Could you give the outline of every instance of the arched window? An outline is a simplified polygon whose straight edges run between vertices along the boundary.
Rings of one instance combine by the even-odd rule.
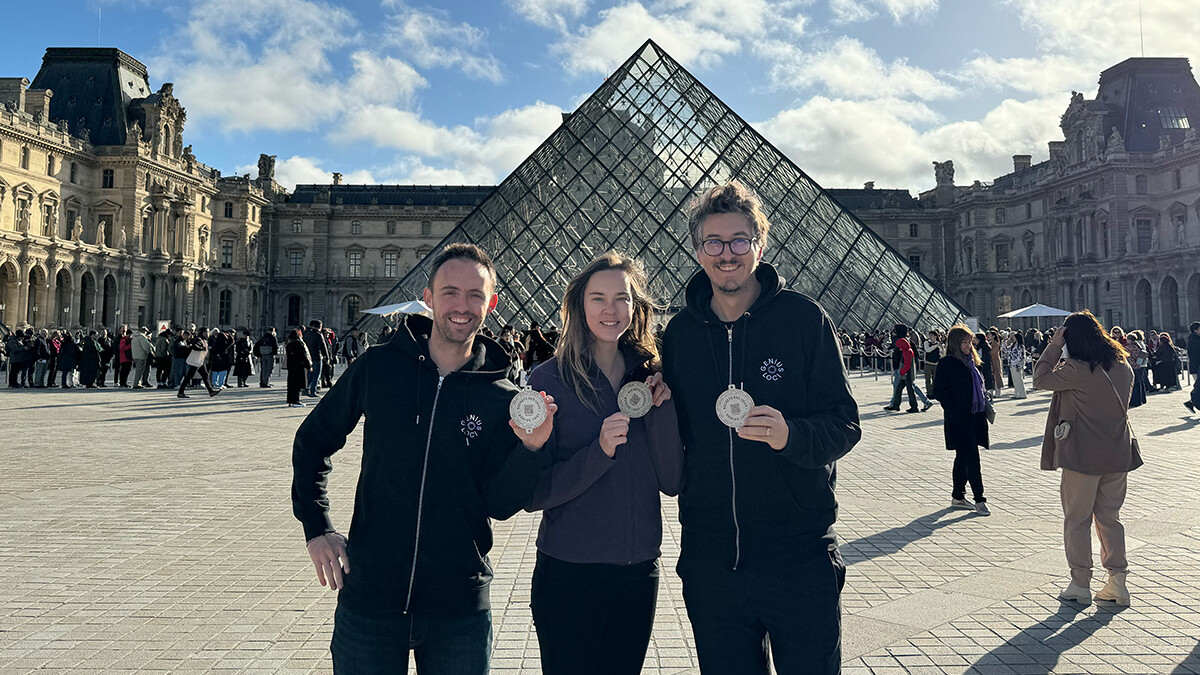
[[[20,154],[20,165],[22,169],[29,170],[30,153],[30,149],[26,146],[22,146]]]
[[[47,176],[54,176],[56,172],[56,161],[54,156],[47,154]]]
[[[228,289],[220,291],[219,298],[219,315],[218,323],[227,328],[231,322],[233,292]]]
[[[171,149],[171,143],[172,137],[170,125],[164,125],[163,130],[163,142],[162,144],[163,154],[170,156],[172,154]]]
[[[150,192],[152,185],[152,177],[149,171],[145,175],[145,190]]]

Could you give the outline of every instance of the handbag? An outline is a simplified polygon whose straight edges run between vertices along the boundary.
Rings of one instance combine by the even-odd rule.
[[[985,413],[987,420],[989,424],[994,424],[996,416],[996,412],[992,402],[988,401],[985,405]]]
[[[1125,420],[1126,426],[1129,430],[1131,438],[1131,470],[1140,466],[1144,463],[1140,454],[1140,444],[1129,422],[1127,407]],[[1125,404],[1119,392],[1118,392],[1107,371],[1102,369],[1111,386],[1118,401],[1121,406],[1125,408]]]
[[[207,355],[207,351],[198,351],[192,350],[186,358],[186,365],[194,367],[200,367],[204,362]]]

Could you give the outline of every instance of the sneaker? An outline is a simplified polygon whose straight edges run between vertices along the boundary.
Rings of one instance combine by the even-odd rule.
[[[964,499],[952,499],[951,504],[951,508],[956,509],[963,509],[970,510],[975,508],[971,503]]]
[[[973,507],[976,513],[982,516],[987,516],[991,515],[990,510],[985,502],[976,502]]]
[[[1095,599],[1110,602],[1114,602],[1118,605],[1125,606],[1130,606],[1130,596],[1126,584],[1126,573],[1110,573],[1109,579],[1103,588],[1095,593]]]
[[[1184,401],[1184,405],[1188,408],[1191,413],[1196,413],[1196,406],[1190,401]]]
[[[921,412],[925,412],[929,410],[933,407],[933,405],[932,401],[927,401],[923,407],[921,408]]]
[[[1078,586],[1072,581],[1063,591],[1059,593],[1058,598],[1061,600],[1077,602],[1086,605],[1091,603],[1092,599],[1090,588]]]
[[[905,410],[906,413],[915,413],[920,411],[917,407],[912,407]]]

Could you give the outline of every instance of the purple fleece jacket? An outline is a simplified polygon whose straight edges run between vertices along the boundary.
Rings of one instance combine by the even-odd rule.
[[[553,396],[558,408],[554,421],[554,431],[546,447],[551,453],[552,465],[543,471],[527,511],[544,510],[536,543],[539,551],[556,559],[576,563],[632,564],[659,558],[662,535],[660,492],[672,496],[678,495],[683,467],[683,451],[673,399],[651,410],[645,417],[632,420],[626,442],[617,447],[614,458],[606,457],[597,439],[604,420],[619,411],[615,392],[601,372],[594,367],[591,380],[599,395],[599,413],[591,412],[559,378],[556,359],[551,359],[533,370],[528,381],[533,388]],[[625,350],[627,368],[622,383],[645,379],[650,374],[641,358]]]

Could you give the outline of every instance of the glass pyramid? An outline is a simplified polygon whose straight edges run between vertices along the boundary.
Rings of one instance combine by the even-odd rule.
[[[498,268],[500,304],[487,322],[495,329],[510,323],[522,329],[532,321],[557,325],[559,305],[568,281],[599,253],[614,248],[643,259],[655,296],[676,312],[683,307],[685,282],[699,269],[688,236],[686,208],[694,195],[713,184],[737,179],[756,190],[772,227],[765,255],[789,286],[818,300],[838,326],[850,331],[888,327],[900,321],[911,326],[949,325],[967,313],[842,206],[652,41],[646,42],[434,249],[452,242],[473,242],[492,255]],[[432,254],[407,273],[377,304],[384,305],[422,297]],[[357,327],[373,333],[384,326],[385,318],[366,314]]]

